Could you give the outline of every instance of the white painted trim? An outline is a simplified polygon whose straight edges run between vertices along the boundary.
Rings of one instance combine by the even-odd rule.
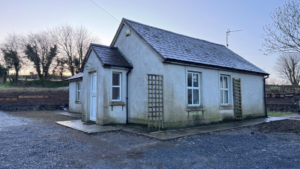
[[[81,82],[76,82],[76,101],[80,101],[80,99],[78,99],[78,92],[79,94],[81,99]],[[78,84],[80,84],[80,88],[78,91]]]
[[[91,121],[95,121],[97,120],[97,116],[98,104],[97,105],[98,101],[98,90],[97,86],[98,82],[97,81],[98,77],[96,76],[98,76],[97,71],[93,71],[95,72],[89,72],[89,105],[88,103],[89,107],[89,120]],[[92,76],[93,74],[97,74],[95,75],[96,79],[95,78],[96,82],[96,87],[95,85],[96,93],[96,103],[95,107],[96,105],[95,119],[91,119],[91,108],[92,110],[91,103],[92,99],[90,98],[92,98],[91,94],[92,86],[91,79],[92,81]]]
[[[231,97],[230,97],[232,92],[231,87],[231,76],[227,74],[219,74],[219,95],[220,105],[225,106],[230,105],[231,101]],[[222,103],[221,98],[221,93],[224,91],[228,91],[228,99],[227,97],[228,103]],[[224,86],[224,77],[227,77],[227,84],[228,88],[221,87],[220,84],[221,83],[220,80],[221,76],[223,80],[222,83],[223,83],[222,85]],[[225,97],[223,93],[223,102],[225,99]]]
[[[188,70],[186,73],[186,84],[187,88],[186,86],[187,101],[187,105],[190,106],[200,106],[201,104],[201,82],[200,84],[201,78],[201,74],[200,72],[190,71]],[[192,77],[193,79],[193,74],[197,74],[198,76],[198,87],[190,87],[188,85],[188,74],[191,73],[192,73]],[[193,89],[198,89],[199,93],[199,97],[198,95],[199,100],[199,104],[193,104]],[[192,104],[189,104],[188,101],[188,90],[191,89],[192,89]],[[193,86],[193,82],[192,81],[192,86]]]
[[[112,78],[111,83],[112,84],[111,89],[111,93],[112,101],[121,101],[122,99],[121,94],[122,96],[122,72],[118,72],[112,71],[111,78]],[[113,99],[113,89],[114,87],[118,87],[119,89],[119,98],[121,99]],[[113,83],[113,74],[119,74],[119,84],[118,86],[114,86]]]

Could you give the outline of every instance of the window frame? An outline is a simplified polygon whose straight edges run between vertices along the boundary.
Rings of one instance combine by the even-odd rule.
[[[112,72],[112,85],[111,89],[112,89],[111,95],[112,97],[112,101],[121,101],[122,100],[121,97],[121,88],[122,80],[121,76],[122,78],[122,73],[120,72]],[[119,99],[113,99],[113,93],[114,95],[113,91],[113,88],[119,88]],[[118,74],[119,76],[119,85],[113,85],[113,76],[114,74]]]
[[[220,105],[225,106],[230,105],[230,79],[231,79],[229,75],[220,74],[219,83],[220,87],[219,87],[220,89]],[[228,93],[228,99],[227,97],[228,102],[226,103],[224,103],[225,99],[225,94],[224,94],[225,92],[223,91],[227,91]],[[224,88],[225,84],[224,77],[228,78],[227,79],[227,88]],[[221,87],[221,77],[222,79],[222,83],[223,87]],[[223,97],[222,99],[221,96],[223,96]],[[223,95],[222,94],[223,92]]]
[[[196,72],[189,71],[188,73],[187,71],[186,85],[187,83],[187,102],[188,106],[200,106],[201,104],[201,99],[200,94],[201,96],[200,92],[201,93],[200,88],[200,73]],[[188,75],[191,74],[192,74],[192,77],[193,79],[193,75],[196,74],[197,74],[198,78],[198,87],[194,87],[194,83],[192,81],[192,86],[189,86],[188,81]],[[194,104],[193,102],[194,94],[193,90],[196,89],[199,91],[198,93],[199,103],[200,104]],[[188,90],[191,89],[192,91],[192,104],[189,104],[188,99]]]
[[[81,96],[80,98],[81,94],[80,96],[81,93],[81,82],[76,82],[76,101],[77,101],[81,102],[80,101]],[[80,86],[79,85],[80,89],[78,89],[78,83]],[[78,97],[79,95],[79,99]]]

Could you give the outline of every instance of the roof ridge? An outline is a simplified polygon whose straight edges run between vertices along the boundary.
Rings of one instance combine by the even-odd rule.
[[[108,46],[99,44],[91,43],[89,44],[92,46],[96,46],[109,48],[114,49],[119,49],[116,47]]]
[[[148,25],[138,22],[134,21],[124,18],[123,19],[123,20],[133,22],[137,24],[138,24],[154,28],[160,30],[171,33],[176,35],[183,36],[188,38],[192,38],[193,39],[207,42],[213,44],[223,46],[225,47],[225,45],[213,42],[206,40],[193,37],[185,35],[178,33],[173,32],[171,31],[156,27]]]

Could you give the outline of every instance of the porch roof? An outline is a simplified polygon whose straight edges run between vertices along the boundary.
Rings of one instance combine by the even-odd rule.
[[[96,44],[91,44],[91,47],[101,61],[104,67],[107,66],[120,67],[129,68],[133,68],[132,64],[127,59],[118,49],[117,47],[113,47]]]
[[[68,81],[81,80],[82,80],[83,75],[84,74],[80,72],[80,73],[77,74],[65,80]]]

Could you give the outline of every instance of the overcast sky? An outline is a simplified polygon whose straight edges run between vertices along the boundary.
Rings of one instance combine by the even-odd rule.
[[[119,22],[123,17],[132,20],[142,23],[185,35],[221,44],[226,44],[226,33],[227,29],[234,30],[242,29],[242,31],[233,33],[229,36],[229,48],[249,61],[271,74],[271,77],[275,77],[273,67],[278,54],[266,56],[261,51],[263,39],[261,38],[264,33],[263,26],[273,22],[269,15],[276,8],[284,4],[285,0],[182,0],[111,0],[107,1],[101,0],[94,0],[97,4],[103,8],[116,18],[116,20],[99,8],[89,0],[0,0],[0,41],[9,33],[13,32],[21,34],[33,32],[66,23],[74,25],[82,25],[86,27],[99,37],[104,45],[109,45],[112,40],[119,25]]]

